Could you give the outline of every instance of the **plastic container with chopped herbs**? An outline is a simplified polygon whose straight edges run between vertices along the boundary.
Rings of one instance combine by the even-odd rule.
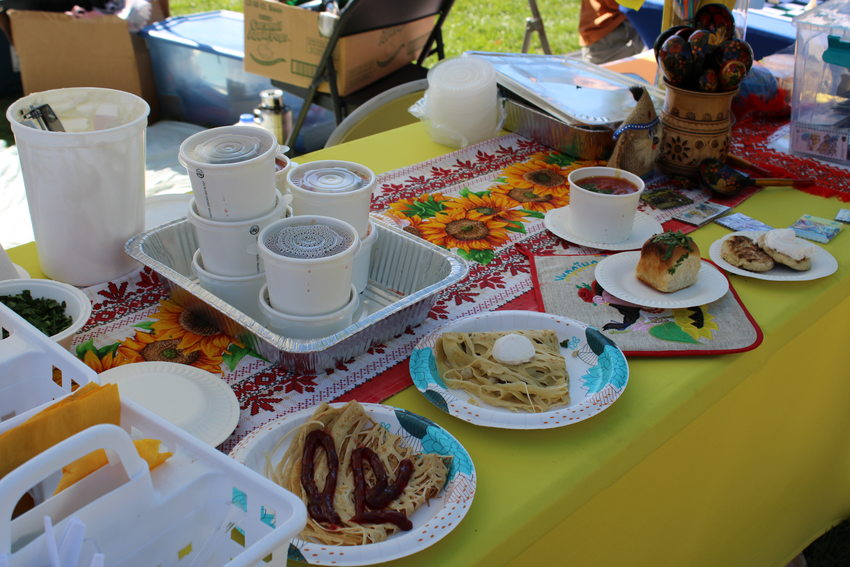
[[[25,320],[63,346],[69,348],[74,335],[80,330],[87,321],[91,313],[91,301],[82,291],[71,285],[61,282],[45,279],[13,279],[0,282],[0,302]]]
[[[701,263],[701,254],[698,245],[688,236],[680,232],[665,232],[651,237],[642,245],[640,257],[635,269],[637,278],[656,289],[663,292],[673,292],[691,286],[696,282]]]
[[[13,295],[0,295],[0,301],[6,305],[48,336],[54,335],[68,327],[72,322],[72,318],[66,314],[67,303],[64,301],[60,302],[54,299],[43,297],[33,297],[30,289],[25,289],[21,293]]]

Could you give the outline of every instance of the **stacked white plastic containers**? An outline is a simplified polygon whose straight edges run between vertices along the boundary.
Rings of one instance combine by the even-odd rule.
[[[259,252],[257,242],[260,231],[269,224],[286,216],[289,199],[277,189],[275,183],[278,144],[271,132],[252,126],[235,125],[205,130],[187,138],[179,148],[179,161],[188,170],[194,196],[186,216],[196,231],[198,249],[193,256],[193,268],[201,286],[256,320],[260,320],[259,293],[265,281],[265,271]]]
[[[293,216],[271,223],[259,233],[259,249],[265,265],[267,284],[260,294],[260,307],[270,328],[284,336],[303,339],[311,339],[329,336],[346,328],[356,319],[360,304],[360,295],[367,286],[372,247],[377,237],[377,231],[369,217],[371,198],[376,182],[374,173],[363,165],[345,161],[321,160],[292,166],[286,174],[286,186],[292,197]]]
[[[436,142],[453,147],[464,147],[496,136],[501,128],[502,115],[498,94],[496,72],[491,63],[486,60],[472,56],[462,56],[444,60],[433,66],[428,73],[428,87],[425,98],[425,106],[426,122],[430,137]]]

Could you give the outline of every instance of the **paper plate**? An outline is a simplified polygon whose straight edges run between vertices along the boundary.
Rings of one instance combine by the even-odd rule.
[[[508,429],[546,429],[566,426],[592,417],[613,404],[626,387],[629,371],[625,356],[615,344],[596,329],[578,321],[550,314],[527,311],[497,311],[469,316],[451,322],[425,336],[417,345],[410,358],[410,371],[414,384],[433,404],[451,415],[477,425]],[[570,403],[566,406],[539,413],[516,412],[488,405],[465,391],[447,387],[437,370],[434,349],[438,337],[445,332],[534,330],[552,329],[557,333],[569,376]]]
[[[383,542],[357,546],[337,546],[317,544],[295,538],[292,543],[289,558],[316,565],[356,566],[380,563],[411,555],[434,544],[455,528],[465,516],[471,505],[476,487],[476,473],[471,459],[465,448],[447,431],[428,419],[401,409],[383,405],[362,403],[363,408],[370,417],[391,432],[401,436],[418,451],[450,455],[453,459],[448,481],[441,493],[409,517],[413,524],[413,530],[396,533]],[[230,453],[231,457],[260,474],[264,474],[266,456],[276,463],[291,443],[285,441],[272,453],[276,443],[284,436],[304,423],[314,412],[316,408],[309,408],[277,419],[254,430],[239,442]],[[332,403],[331,407],[343,407],[343,403]]]
[[[717,265],[728,272],[757,279],[776,281],[804,281],[817,279],[831,275],[837,271],[838,265],[836,258],[830,253],[818,245],[807,241],[807,243],[812,245],[814,252],[812,256],[812,267],[806,271],[798,271],[777,263],[774,268],[766,272],[753,272],[731,265],[721,257],[721,248],[724,241],[729,238],[736,235],[745,236],[754,239],[760,235],[762,231],[737,231],[713,242],[709,249],[709,256]]]
[[[181,194],[163,194],[150,196],[145,199],[145,230],[149,230],[155,228],[173,220],[186,217],[188,209],[193,198],[193,193],[185,193]]]
[[[149,361],[122,365],[105,371],[99,375],[102,384],[113,383],[118,385],[121,396],[130,399],[212,446],[218,446],[236,429],[240,411],[239,403],[232,389],[215,374],[184,364],[168,362]]]
[[[544,218],[544,226],[550,231],[561,238],[578,245],[598,249],[616,251],[633,250],[641,248],[645,241],[652,236],[663,232],[663,227],[654,217],[638,211],[635,215],[632,233],[626,241],[613,244],[596,242],[584,239],[572,233],[570,229],[569,221],[570,209],[568,205],[547,212]]]
[[[706,261],[702,260],[696,283],[679,291],[667,293],[659,291],[639,280],[635,274],[635,268],[640,257],[640,251],[624,252],[606,257],[595,266],[595,279],[608,293],[620,299],[640,306],[666,309],[685,308],[708,304],[724,296],[729,288],[729,281],[722,272]]]

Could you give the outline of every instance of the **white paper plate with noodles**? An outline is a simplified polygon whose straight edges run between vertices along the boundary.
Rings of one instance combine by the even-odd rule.
[[[428,419],[405,410],[384,405],[364,403],[360,404],[371,418],[389,431],[404,438],[416,451],[453,456],[448,480],[442,491],[427,504],[419,508],[410,518],[413,524],[413,530],[393,534],[383,542],[349,546],[317,544],[294,538],[289,550],[289,559],[316,565],[356,566],[380,563],[407,556],[433,545],[456,527],[470,508],[476,490],[476,475],[473,463],[466,449],[447,431]],[[230,453],[231,457],[260,474],[264,474],[267,454],[273,463],[279,461],[290,444],[286,439],[276,447],[279,441],[304,423],[313,415],[315,408],[309,408],[274,420],[254,430],[239,442]],[[332,403],[331,407],[343,407],[343,403]]]
[[[505,429],[545,429],[566,426],[594,416],[614,403],[626,387],[629,373],[627,361],[621,350],[598,330],[582,322],[546,313],[507,310],[477,314],[456,320],[432,332],[420,341],[410,357],[410,372],[415,385],[430,402],[449,414],[474,424]],[[516,411],[487,404],[463,390],[447,387],[437,368],[434,349],[439,336],[446,332],[502,332],[549,329],[556,332],[569,377],[569,404],[538,413]]]

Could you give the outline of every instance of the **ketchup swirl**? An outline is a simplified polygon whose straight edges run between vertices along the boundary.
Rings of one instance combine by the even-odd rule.
[[[333,501],[337,483],[339,463],[333,440],[330,434],[322,430],[313,430],[306,436],[302,459],[301,477],[300,478],[302,486],[307,494],[308,500],[307,507],[309,515],[318,522],[328,523],[337,526],[343,524],[335,510]],[[319,490],[315,481],[315,454],[319,448],[325,449],[328,471],[323,489]]]
[[[396,479],[388,485],[388,477],[385,467],[376,453],[367,447],[359,447],[352,452],[351,459],[351,464],[354,480],[354,492],[355,514],[351,521],[358,523],[391,523],[405,531],[412,529],[412,523],[402,511],[382,509],[398,497],[407,485],[413,472],[413,465],[409,459],[405,459],[400,462],[396,472]],[[376,479],[375,485],[367,494],[364,465],[367,461]]]

